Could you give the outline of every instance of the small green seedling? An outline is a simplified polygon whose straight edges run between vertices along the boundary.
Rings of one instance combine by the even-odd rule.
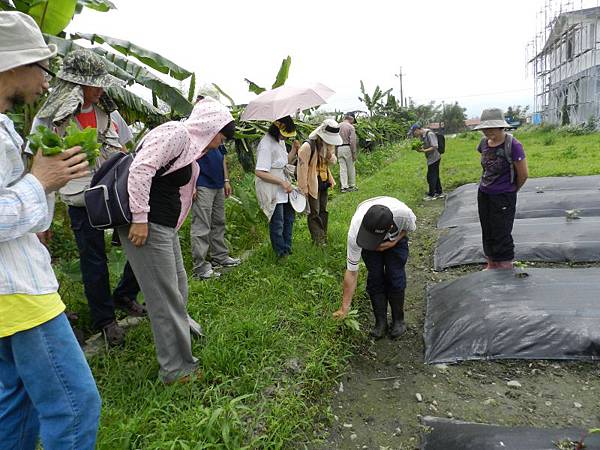
[[[81,130],[74,121],[71,121],[65,132],[65,137],[62,138],[45,126],[38,126],[37,131],[29,135],[30,147],[36,152],[41,149],[44,156],[52,156],[62,152],[66,149],[78,146],[85,152],[90,166],[95,165],[96,159],[100,154],[99,150],[101,146],[97,141],[97,129],[90,127]]]

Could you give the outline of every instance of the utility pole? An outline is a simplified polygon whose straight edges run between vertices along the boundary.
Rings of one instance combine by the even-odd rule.
[[[399,106],[404,107],[405,105],[405,103],[403,93],[403,77],[402,68],[400,65],[400,69],[398,74],[395,74],[396,77],[399,78],[400,96],[400,101],[401,105]]]

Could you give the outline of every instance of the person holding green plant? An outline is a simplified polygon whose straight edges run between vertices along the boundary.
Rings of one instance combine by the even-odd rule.
[[[441,159],[441,155],[438,149],[438,140],[436,134],[429,129],[423,127],[418,123],[411,125],[409,132],[410,137],[416,137],[420,139],[422,143],[421,148],[413,146],[414,150],[425,154],[427,162],[427,171],[428,193],[422,200],[428,201],[446,197],[442,190],[439,172]]]
[[[95,446],[101,407],[101,400],[89,366],[64,312],[65,306],[58,292],[58,283],[52,268],[50,254],[35,234],[49,229],[54,210],[54,192],[69,181],[89,174],[88,163],[80,147],[68,148],[52,156],[44,156],[43,151],[36,151],[28,171],[23,162],[23,139],[16,131],[12,120],[5,113],[17,106],[30,105],[49,88],[49,79],[53,74],[49,67],[49,60],[57,54],[56,46],[46,44],[39,28],[31,17],[18,12],[0,12],[0,214],[2,218],[0,232],[0,448],[33,450],[39,447],[38,438],[46,449],[72,449],[93,450]]]
[[[120,80],[110,75],[101,59],[89,50],[76,50],[65,56],[61,70],[57,75],[57,80],[48,98],[39,110],[33,123],[32,130],[36,130],[40,124],[54,131],[61,137],[68,135],[68,130],[80,128],[85,133],[94,133],[100,146],[100,153],[92,169],[97,169],[112,153],[124,150],[110,114],[116,110],[116,105],[110,97],[104,93],[104,88],[123,84]],[[124,343],[124,331],[118,324],[116,320],[115,308],[119,308],[133,316],[142,316],[146,314],[145,308],[135,300],[140,290],[137,281],[129,263],[125,265],[121,279],[112,293],[111,291],[104,237],[104,231],[91,227],[83,199],[83,193],[89,186],[92,174],[70,182],[59,191],[61,198],[68,206],[68,212],[80,255],[80,267],[86,297],[88,301],[93,327],[101,331],[111,347]]]
[[[340,133],[340,126],[334,119],[326,119],[309,135],[309,139],[301,145],[298,151],[297,179],[299,189],[308,200],[309,210],[307,218],[309,231],[314,244],[321,245],[327,243],[328,213],[327,209],[328,197],[328,189],[335,187],[335,181],[328,166],[336,163],[335,148],[343,142]]]
[[[292,239],[293,225],[295,218],[295,212],[289,201],[289,194],[293,189],[291,182],[291,176],[285,167],[296,159],[299,144],[295,141],[289,154],[286,149],[285,140],[296,136],[296,127],[291,117],[287,116],[273,122],[265,135],[260,141],[257,148],[255,173],[256,177],[255,182],[256,194],[259,205],[269,221],[269,231],[272,247],[277,257],[284,257],[292,253]]]
[[[522,144],[510,134],[505,132],[505,127],[509,126],[505,120],[501,108],[485,109],[481,115],[481,123],[474,129],[482,131],[485,136],[481,139],[477,149],[480,154],[481,165],[483,169],[478,191],[478,210],[482,233],[483,250],[487,261],[486,269],[513,269],[514,245],[512,233],[516,209],[517,193],[528,178],[528,168]]]
[[[359,204],[351,220],[347,241],[347,266],[343,283],[342,303],[340,309],[333,314],[334,318],[345,318],[350,311],[351,302],[357,286],[359,263],[361,256],[368,271],[366,288],[371,301],[375,323],[370,335],[377,339],[382,338],[388,330],[387,315],[388,303],[392,314],[392,324],[389,330],[389,337],[394,339],[402,335],[406,330],[404,319],[404,294],[406,286],[405,266],[409,255],[408,242],[408,233],[416,230],[416,218],[411,209],[398,199],[391,197],[383,196],[369,199]]]

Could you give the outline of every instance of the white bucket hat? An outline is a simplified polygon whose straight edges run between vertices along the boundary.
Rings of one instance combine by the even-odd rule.
[[[53,44],[46,44],[39,28],[33,19],[29,16],[20,12],[14,12],[0,12],[0,73],[17,67],[23,66],[48,59],[56,55],[57,51],[57,47]]]
[[[339,133],[339,124],[335,120],[331,119],[325,119],[309,136],[309,140],[315,140],[317,136],[321,137],[323,141],[327,144],[337,146],[342,145],[343,141]]]
[[[505,128],[511,126],[505,121],[503,111],[498,108],[493,108],[491,109],[487,109],[482,112],[480,120],[480,124],[472,129],[476,130],[491,128]]]
[[[296,188],[289,193],[289,199],[292,207],[296,212],[301,213],[305,211],[307,204],[306,197],[300,192],[298,188]]]

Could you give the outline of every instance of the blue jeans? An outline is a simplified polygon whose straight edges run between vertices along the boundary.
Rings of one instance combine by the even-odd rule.
[[[94,448],[100,413],[101,400],[89,367],[64,313],[36,327],[0,339],[0,449],[5,450],[35,450],[39,434],[45,450],[85,450]]]
[[[111,296],[109,275],[104,236],[104,231],[93,228],[89,222],[86,208],[69,206],[68,210],[80,257],[80,267],[85,294],[87,299],[94,328],[100,329],[107,325],[115,320],[115,307],[113,299],[117,300],[125,298],[135,300],[140,289],[129,262],[125,265],[122,277]]]
[[[408,257],[409,251],[407,238],[403,238],[398,244],[391,248],[382,252],[374,251],[362,250],[362,257],[368,272],[366,290],[370,296],[379,295],[383,294],[387,296],[392,295],[404,290],[406,286],[406,278],[405,267]]]
[[[293,225],[295,217],[295,213],[289,202],[287,203],[281,203],[277,204],[269,223],[270,236],[272,247],[278,257],[280,257],[291,254],[292,250],[292,239]]]

